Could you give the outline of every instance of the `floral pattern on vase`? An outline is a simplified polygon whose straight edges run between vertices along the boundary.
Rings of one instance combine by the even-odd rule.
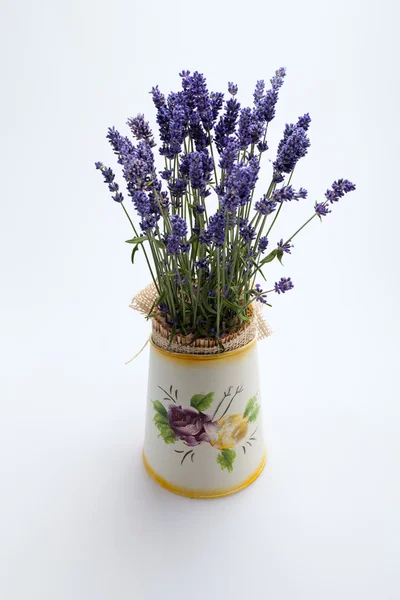
[[[257,394],[248,400],[243,414],[232,413],[227,414],[230,407],[236,396],[243,392],[243,386],[238,386],[232,396],[232,385],[225,391],[222,399],[217,406],[212,416],[204,412],[212,406],[214,399],[214,392],[193,395],[190,401],[190,407],[185,407],[178,404],[178,389],[174,394],[172,384],[168,391],[158,386],[165,394],[164,401],[168,403],[167,407],[158,400],[153,401],[153,406],[155,411],[154,422],[159,431],[159,435],[167,445],[180,441],[191,450],[174,450],[179,454],[184,454],[181,460],[181,465],[189,455],[193,463],[194,456],[194,448],[200,444],[207,443],[220,451],[216,458],[218,465],[232,473],[236,452],[232,449],[248,437],[249,425],[257,420],[260,407],[257,401]],[[245,443],[252,447],[250,440],[255,441],[255,430]],[[217,413],[223,411],[221,415],[217,419]],[[243,452],[246,453],[246,447],[242,445]]]

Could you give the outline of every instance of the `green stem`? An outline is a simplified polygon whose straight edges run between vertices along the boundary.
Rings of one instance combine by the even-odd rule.
[[[154,284],[157,290],[158,294],[160,294],[160,290],[159,288],[155,277],[146,251],[143,245],[142,246],[142,247],[147,264]],[[136,229],[132,221],[130,216],[125,207],[123,202],[120,202],[121,206],[131,225],[136,237],[139,237]]]
[[[317,213],[315,213],[297,230],[285,243],[285,244],[288,243],[293,240],[294,237],[309,223],[317,216]]]
[[[220,325],[220,304],[221,300],[220,293],[220,260],[219,249],[218,247],[216,251],[217,269],[217,329],[216,333],[217,339],[219,339]]]
[[[214,158],[213,146],[212,141],[211,135],[209,130],[207,128],[207,132],[208,134],[210,147],[211,153],[213,160],[214,172],[215,178],[215,182],[217,186],[218,184],[218,180],[216,166]]]

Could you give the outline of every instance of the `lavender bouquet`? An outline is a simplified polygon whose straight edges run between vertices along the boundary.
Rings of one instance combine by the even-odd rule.
[[[164,159],[164,170],[157,172],[153,151],[155,144],[153,133],[143,115],[128,119],[127,123],[137,144],[113,128],[108,129],[107,137],[121,166],[128,196],[139,221],[137,226],[125,204],[124,196],[112,170],[100,162],[94,163],[102,174],[115,202],[121,206],[132,227],[134,237],[126,241],[132,246],[131,259],[133,263],[137,251],[142,250],[158,295],[147,317],[161,315],[170,328],[170,341],[177,334],[190,335],[193,341],[201,337],[215,338],[222,349],[224,337],[239,328],[251,318],[249,308],[253,300],[268,305],[269,294],[283,294],[293,288],[291,277],[283,277],[265,290],[255,281],[258,275],[266,279],[264,271],[267,264],[291,253],[292,241],[307,224],[317,217],[321,220],[331,211],[331,206],[347,193],[355,189],[355,185],[346,179],[338,179],[325,194],[325,198],[315,204],[310,218],[286,239],[281,239],[274,248],[270,242],[271,233],[284,204],[307,199],[307,190],[302,187],[295,189],[291,182],[297,162],[306,155],[310,144],[308,133],[311,119],[308,114],[299,117],[296,123],[286,125],[274,159],[270,183],[261,198],[254,196],[263,156],[268,150],[267,136],[269,124],[274,118],[278,95],[286,74],[285,68],[275,71],[267,90],[262,79],[255,84],[253,107],[242,107],[237,98],[238,86],[229,82],[227,99],[221,92],[209,92],[205,77],[199,72],[184,71],[180,73],[182,89],[165,97],[156,85],[150,92],[156,109],[160,143],[159,153]]]

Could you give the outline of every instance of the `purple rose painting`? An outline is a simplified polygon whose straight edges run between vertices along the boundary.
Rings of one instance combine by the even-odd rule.
[[[192,408],[183,408],[179,406],[170,405],[168,409],[168,422],[174,434],[188,446],[195,446],[203,442],[210,442],[210,438],[207,429],[213,427],[211,417]]]
[[[159,435],[166,444],[181,442],[191,449],[187,451],[175,449],[176,453],[184,455],[181,461],[181,465],[189,454],[193,463],[194,455],[194,448],[206,442],[220,451],[217,457],[217,462],[230,473],[233,469],[233,463],[236,457],[236,453],[233,449],[238,443],[243,443],[242,448],[245,455],[247,445],[252,446],[251,441],[255,442],[254,433],[245,441],[248,431],[248,424],[256,421],[260,409],[255,395],[247,403],[243,414],[226,414],[237,395],[243,391],[242,386],[238,386],[232,396],[232,385],[224,393],[212,416],[203,411],[211,407],[214,399],[214,391],[206,394],[196,394],[191,398],[189,408],[178,404],[178,390],[173,394],[171,385],[168,391],[158,386],[166,395],[164,401],[168,403],[167,407],[158,400],[152,402],[155,410],[154,422],[160,433]]]

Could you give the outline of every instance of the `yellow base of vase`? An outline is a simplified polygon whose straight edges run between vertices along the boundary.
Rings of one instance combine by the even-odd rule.
[[[148,463],[143,451],[143,462],[148,475],[159,485],[169,491],[176,494],[193,499],[209,499],[218,498],[230,495],[243,490],[256,480],[261,473],[266,463],[266,453],[265,453],[261,463],[255,472],[237,487],[223,490],[207,491],[200,491],[190,490],[186,488],[177,486],[169,482],[157,474]]]

